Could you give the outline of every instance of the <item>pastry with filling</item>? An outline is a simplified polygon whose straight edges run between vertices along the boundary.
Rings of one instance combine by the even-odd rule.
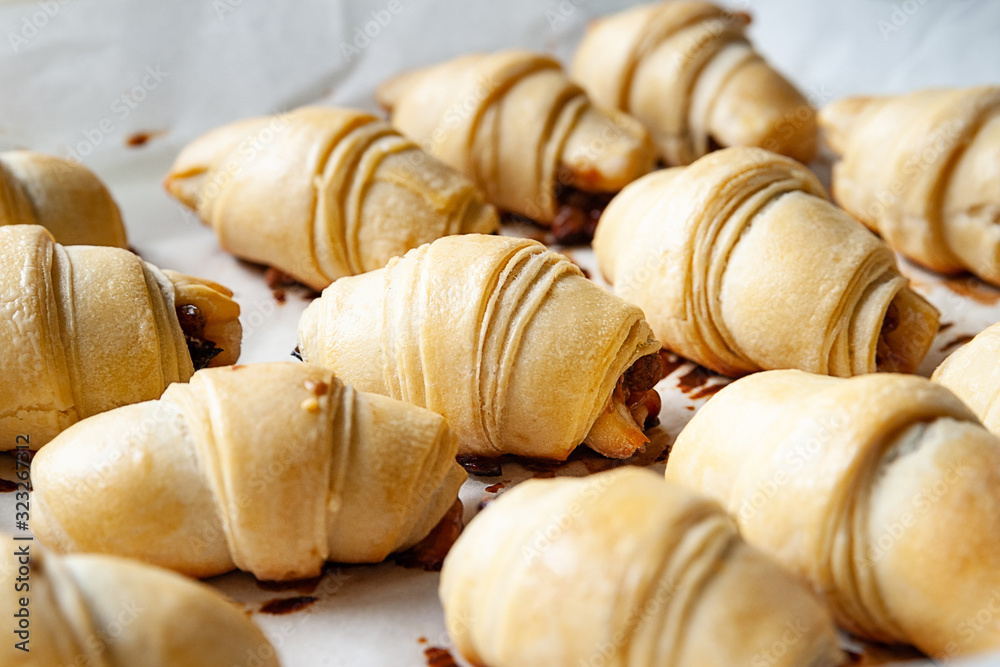
[[[17,435],[28,434],[31,448],[36,450],[78,420],[124,405],[158,398],[170,383],[186,382],[198,368],[233,364],[239,356],[242,330],[239,320],[239,308],[228,289],[211,281],[159,269],[124,249],[96,246],[63,246],[55,242],[49,232],[37,225],[0,226],[0,366],[3,370],[0,399],[0,448],[14,448]]]
[[[684,484],[719,501],[734,516],[745,539],[778,559],[822,594],[840,626],[862,638],[882,643],[913,645],[931,657],[942,659],[1000,648],[1000,623],[982,621],[971,632],[970,620],[994,604],[1000,582],[1000,440],[983,428],[971,410],[946,388],[921,377],[896,374],[873,374],[852,378],[832,378],[795,371],[771,371],[744,377],[726,387],[701,408],[676,440],[665,471],[668,481]]]
[[[213,588],[166,571],[121,558],[98,555],[75,555],[64,557],[41,551],[36,542],[0,538],[0,584],[5,592],[0,598],[0,611],[10,629],[0,647],[0,663],[7,667],[62,667],[76,664],[97,667],[212,667],[247,664],[250,656],[257,667],[280,667],[274,648],[248,617],[244,609],[227,600]],[[16,614],[27,610],[27,630],[19,630]],[[26,652],[16,647],[25,638]],[[30,557],[17,555],[28,549]]]
[[[48,229],[58,243],[65,245],[97,245],[127,248],[126,235],[119,209],[106,187],[94,173],[78,163],[48,155],[25,150],[14,150],[0,153],[0,226],[20,224],[40,225]]]
[[[914,372],[928,350],[939,327],[938,311],[912,289],[899,270],[893,252],[866,228],[831,202],[811,171],[791,159],[756,148],[730,148],[714,152],[687,166],[658,171],[631,184],[611,202],[600,221],[593,244],[600,269],[620,297],[640,307],[657,337],[669,349],[720,373],[735,377],[761,370],[793,368],[824,375],[849,376],[880,371]]]
[[[509,237],[466,235],[440,239],[391,262],[385,269],[336,282],[308,307],[299,322],[299,349],[305,361],[326,365],[359,389],[387,395],[443,414],[458,435],[461,456],[495,457],[505,454],[563,460],[582,442],[607,457],[626,458],[648,443],[642,428],[659,413],[659,400],[653,387],[664,375],[657,342],[639,310],[584,277],[577,265],[535,241]]]
[[[759,147],[809,163],[818,149],[816,112],[800,92],[755,51],[745,32],[751,17],[743,12],[731,12],[708,1],[670,0],[640,6],[591,22],[577,51],[572,65],[572,77],[584,87],[596,104],[630,113],[650,130],[663,161],[670,166],[685,166],[717,148],[740,146]]]
[[[168,192],[190,208],[216,232],[222,248],[241,258],[270,266],[319,291],[336,279],[376,269],[407,250],[445,235],[467,233],[492,233],[500,226],[497,214],[473,183],[430,155],[386,123],[367,113],[350,109],[305,107],[277,116],[246,119],[213,130],[191,142],[177,157],[164,183]]]
[[[841,159],[833,167],[832,190],[836,202],[883,237],[888,245],[913,261],[937,272],[952,274],[967,271],[995,285],[1000,285],[1000,92],[998,85],[958,89],[930,89],[897,96],[844,98],[825,107],[819,115],[828,142]]]
[[[201,370],[187,384],[174,384],[157,400],[121,408],[84,420],[59,436],[36,456],[32,465],[34,488],[32,527],[41,543],[59,553],[105,553],[133,558],[195,577],[211,577],[239,568],[263,580],[293,580],[319,576],[324,562],[377,563],[422,541],[452,508],[467,474],[456,461],[456,439],[441,415],[381,396],[362,393],[340,382],[329,370],[296,362],[277,362]]]
[[[545,227],[551,227],[556,239],[564,243],[589,241],[599,213],[611,195],[655,166],[655,150],[648,133],[637,121],[620,112],[595,106],[579,86],[570,81],[554,58],[527,51],[511,50],[488,54],[473,54],[397,76],[378,88],[378,102],[390,112],[392,124],[437,157],[470,177],[500,211],[529,219]]]
[[[493,667],[535,667],[572,665],[706,667],[770,665],[774,667],[838,667],[846,664],[831,617],[807,586],[763,553],[745,543],[726,514],[713,502],[640,468],[625,467],[583,478],[540,479],[523,482],[490,503],[470,524],[446,558],[439,588],[448,631],[462,655],[472,664]]]

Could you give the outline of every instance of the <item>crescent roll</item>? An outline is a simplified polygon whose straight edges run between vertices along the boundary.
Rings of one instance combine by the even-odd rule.
[[[732,13],[710,2],[671,0],[637,7],[591,22],[576,53],[572,69],[574,79],[580,82],[597,104],[627,112],[645,124],[651,132],[663,160],[670,165],[687,165],[716,147],[747,146],[761,147],[808,163],[814,158],[817,146],[816,112],[802,94],[755,51],[744,32],[751,19],[744,12]]]
[[[0,366],[3,370],[0,398],[0,447],[13,448],[17,435],[28,435],[32,449],[37,449],[76,421],[120,406],[157,398],[170,383],[187,381],[198,366],[231,364],[239,357],[241,332],[238,307],[228,289],[209,281],[159,269],[126,250],[106,247],[58,245],[44,228],[34,225],[0,226]]]
[[[819,116],[831,148],[843,158],[833,168],[833,194],[840,205],[881,235],[891,247],[919,264],[943,273],[969,271],[992,284],[1000,284],[1000,86],[986,86],[970,88],[926,90],[898,96],[848,98],[826,106]]]
[[[95,174],[80,164],[52,156],[24,150],[0,152],[0,225],[28,224],[45,226],[58,242],[64,245],[98,245],[125,248],[127,244],[125,231],[119,210],[108,190]]]
[[[636,467],[625,467],[587,477],[529,480],[502,494],[471,522],[445,559],[440,588],[448,630],[461,653],[473,664],[494,667],[538,667],[558,665],[717,667],[769,665],[776,667],[832,667],[846,664],[830,615],[804,584],[741,538],[719,505]]]
[[[975,412],[986,428],[995,434],[1000,435],[1000,351],[1000,324],[995,324],[979,334],[945,359],[935,371],[932,378],[952,391]]]
[[[469,181],[370,114],[355,110],[305,107],[277,116],[242,120],[211,131],[188,145],[179,155],[165,181],[167,191],[196,212],[217,234],[221,247],[239,257],[274,267],[319,291],[338,278],[380,268],[391,258],[444,235],[470,232],[491,233],[499,227],[497,212],[484,202],[482,193]]]
[[[241,610],[210,587],[163,570],[124,559],[94,555],[61,556],[39,552],[36,542],[18,541],[6,537],[0,540],[0,584],[5,592],[0,598],[0,609],[7,631],[0,647],[0,663],[7,667],[62,667],[75,664],[91,667],[212,667],[245,664],[251,655],[257,667],[280,667],[273,646]],[[24,614],[26,626],[22,626],[18,614]]]
[[[512,50],[489,54],[473,54],[398,76],[382,85],[377,92],[378,102],[391,113],[392,124],[419,142],[435,156],[471,177],[499,209],[532,219],[541,225],[577,232],[606,202],[607,196],[654,168],[655,150],[647,131],[636,121],[623,113],[594,106],[582,89],[568,79],[555,59],[532,52]]]
[[[820,374],[848,376],[879,371],[913,372],[927,352],[939,327],[938,312],[900,275],[894,254],[863,226],[827,200],[825,191],[809,170],[790,159],[757,148],[732,148],[711,153],[689,166],[655,172],[630,185],[612,201],[602,217],[593,243],[600,269],[622,298],[642,308],[656,336],[670,349],[722,374],[738,376],[764,369],[794,368]]]
[[[847,379],[826,377],[795,371],[772,371],[746,377],[726,387],[695,415],[674,444],[667,467],[666,479],[685,484],[717,500],[736,517],[744,537],[811,582],[823,594],[839,624],[861,637],[881,642],[910,644],[937,658],[1000,648],[1000,620],[993,618],[973,633],[969,625],[982,609],[992,609],[1000,579],[1000,440],[985,430],[968,407],[944,387],[917,376],[875,374]]]
[[[338,381],[329,370],[293,362],[206,369],[195,374],[190,383],[171,385],[160,400],[124,407],[81,422],[54,440],[36,456],[31,467],[34,485],[33,530],[46,546],[59,552],[107,553],[135,558],[195,577],[209,577],[240,568],[265,581],[316,577],[326,561],[375,563],[424,539],[454,504],[467,473],[455,462],[456,440],[441,416],[382,396],[360,393]]]
[[[360,389],[394,397],[443,414],[458,435],[460,455],[493,457],[506,454],[564,460],[582,441],[606,456],[626,458],[647,443],[641,427],[659,414],[659,398],[653,387],[663,374],[658,344],[637,307],[630,306],[583,276],[576,265],[537,242],[521,238],[467,235],[440,239],[391,262],[385,269],[336,282],[305,310],[299,324],[299,348],[304,360],[326,365]]]

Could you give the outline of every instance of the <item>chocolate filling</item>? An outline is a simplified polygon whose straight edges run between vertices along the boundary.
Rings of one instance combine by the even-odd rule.
[[[211,341],[204,338],[204,330],[206,323],[206,318],[197,306],[190,304],[176,306],[176,314],[184,335],[195,372],[196,371],[206,368],[212,360],[223,351]]]
[[[559,206],[552,224],[552,233],[558,243],[565,245],[577,245],[591,243],[602,213],[616,193],[600,192],[588,192],[557,182],[555,195]]]
[[[888,336],[898,328],[900,323],[900,316],[899,311],[895,303],[890,303],[886,313],[878,339],[876,353],[876,370],[887,372],[899,372],[903,365],[904,361],[888,343]]]
[[[546,235],[535,236],[529,233],[522,234],[543,242],[564,245],[586,245],[592,241],[599,220],[605,208],[616,193],[602,192],[588,192],[558,182],[556,187],[557,211],[550,229],[551,239],[546,239]],[[506,211],[501,214],[503,222],[524,223],[539,226],[536,221],[522,215]]]
[[[620,384],[623,401],[631,412],[635,413],[636,408],[642,405],[646,407],[647,415],[642,425],[643,429],[652,428],[659,423],[658,415],[662,404],[660,396],[654,389],[655,385],[667,375],[666,351],[662,350],[656,353],[639,358],[623,375]]]

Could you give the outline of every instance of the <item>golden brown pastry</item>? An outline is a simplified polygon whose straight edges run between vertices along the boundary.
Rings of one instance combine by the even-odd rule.
[[[460,455],[495,457],[505,453],[562,460],[582,442],[608,457],[625,458],[644,446],[643,424],[659,414],[659,397],[652,388],[662,376],[659,346],[639,311],[585,278],[574,263],[531,240],[507,237],[468,235],[440,239],[391,262],[385,269],[336,282],[308,307],[299,322],[299,348],[304,360],[328,366],[357,388],[404,400],[444,415],[458,436]]]
[[[29,435],[31,448],[36,450],[76,421],[119,406],[157,398],[171,382],[186,382],[197,366],[233,364],[239,356],[241,332],[238,307],[228,289],[209,281],[161,270],[123,249],[92,246],[60,246],[44,228],[34,225],[0,226],[0,366],[3,370],[0,399],[0,448],[13,449],[17,435]]]
[[[445,559],[440,589],[448,630],[462,654],[473,664],[494,667],[545,667],[556,665],[719,667],[770,665],[774,667],[832,667],[846,664],[831,618],[807,587],[762,553],[743,542],[728,516],[713,502],[637,468],[626,467],[588,477],[527,481],[504,493],[473,520]]]
[[[975,412],[986,428],[995,434],[1000,435],[1000,359],[1000,324],[995,324],[979,334],[969,342],[947,357],[935,371],[932,378],[952,391]]]
[[[41,542],[59,552],[95,552],[129,556],[200,578],[239,568],[267,581],[316,577],[325,562],[377,562],[422,540],[451,508],[467,475],[455,461],[456,439],[441,416],[385,397],[361,393],[340,383],[327,369],[290,362],[234,366],[200,371],[186,384],[171,385],[160,400],[129,406],[85,420],[62,434],[36,456],[31,467],[34,485],[33,528]]]
[[[912,290],[899,272],[892,252],[859,223],[827,200],[825,191],[809,170],[792,160],[757,148],[734,148],[717,151],[686,167],[663,170],[642,178],[618,195],[603,214],[593,243],[601,271],[622,298],[641,307],[655,334],[667,348],[718,372],[735,377],[763,369],[795,368],[821,374],[848,376],[879,370],[913,372],[929,349],[939,325],[937,310]]]
[[[95,174],[80,164],[52,156],[24,150],[0,152],[0,225],[31,224],[45,226],[57,241],[64,245],[99,245],[125,248],[127,244],[125,231],[118,208],[105,186]]]
[[[636,121],[622,113],[594,106],[580,87],[570,81],[553,58],[532,52],[512,50],[489,54],[473,54],[401,75],[382,85],[376,94],[381,105],[390,111],[393,125],[420,143],[426,150],[469,176],[482,188],[490,202],[505,212],[521,215],[553,229],[559,239],[588,237],[609,195],[654,168],[655,150],[647,131]]]
[[[881,235],[893,249],[925,267],[944,273],[968,271],[996,285],[1000,285],[1000,131],[1000,86],[984,86],[971,88],[926,90],[898,96],[848,98],[826,106],[820,114],[820,123],[833,150],[842,157],[833,170],[833,195],[840,205]]]
[[[36,542],[16,541],[5,535],[0,540],[3,552],[0,556],[0,608],[6,631],[0,646],[0,664],[9,667],[58,667],[82,665],[89,667],[209,667],[250,664],[260,667],[279,667],[274,648],[239,608],[210,587],[166,571],[116,557],[92,555],[60,556],[41,552]],[[20,630],[17,614],[26,614],[27,630]]]
[[[643,122],[651,132],[663,160],[670,165],[687,165],[716,147],[745,146],[761,147],[808,163],[815,156],[817,141],[816,112],[799,91],[773,68],[753,49],[744,32],[751,19],[744,12],[732,13],[710,2],[671,0],[637,7],[591,22],[577,51],[571,72],[598,105],[623,110]]]
[[[179,155],[165,181],[168,192],[193,209],[215,230],[222,248],[242,258],[272,266],[319,291],[338,278],[380,268],[391,258],[441,236],[468,232],[491,233],[499,227],[497,214],[471,182],[425,152],[375,116],[357,110],[305,107],[277,116],[242,120],[211,131],[188,145]]]
[[[944,387],[914,375],[876,374],[847,379],[825,377],[794,371],[772,371],[745,377],[722,390],[697,413],[675,442],[667,467],[666,479],[687,485],[720,501],[738,520],[742,536],[809,580],[825,597],[840,625],[857,635],[880,642],[912,644],[933,657],[957,656],[1000,647],[1000,625],[993,619],[972,633],[970,625],[982,609],[993,608],[1000,581],[1000,441],[981,426],[971,411]]]

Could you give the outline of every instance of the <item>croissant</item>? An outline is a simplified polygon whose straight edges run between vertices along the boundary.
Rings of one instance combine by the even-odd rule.
[[[969,342],[947,357],[935,371],[932,378],[952,391],[967,405],[973,410],[988,430],[1000,436],[1000,403],[997,399],[1000,390],[1000,324],[995,324],[979,334]]]
[[[839,624],[859,636],[881,642],[912,644],[933,657],[955,656],[1000,647],[1000,623],[975,621],[980,610],[993,608],[1000,583],[1000,441],[984,429],[967,406],[945,388],[918,376],[877,374],[845,379],[811,375],[798,371],[771,371],[746,377],[726,387],[696,414],[674,443],[665,476],[719,500],[737,518],[743,536],[810,581],[825,597]]]
[[[376,117],[356,110],[304,107],[283,115],[243,120],[217,129],[193,141],[179,155],[165,181],[167,191],[189,207],[214,229],[224,249],[242,258],[272,266],[319,291],[338,278],[380,268],[392,257],[444,235],[472,232],[491,233],[499,227],[498,215],[472,183],[432,157]]]
[[[127,244],[125,231],[119,210],[107,189],[95,174],[80,164],[52,156],[24,150],[0,152],[0,226],[18,224],[34,224],[46,227],[58,242],[64,245],[98,245],[125,248]]]
[[[846,664],[831,618],[807,587],[742,539],[717,504],[632,466],[582,478],[529,480],[504,493],[472,521],[445,559],[440,588],[448,630],[460,652],[473,664],[495,667],[527,667],[555,665],[710,667],[753,665],[825,667]]]
[[[646,445],[642,427],[659,413],[659,398],[653,387],[663,374],[658,344],[639,311],[585,278],[573,263],[539,243],[520,238],[466,235],[440,239],[391,262],[385,269],[336,282],[306,309],[299,322],[299,346],[303,359],[328,366],[359,389],[391,396],[443,414],[458,436],[460,455],[494,457],[504,453],[563,460],[582,442],[608,457],[625,458]]]
[[[755,52],[744,32],[751,19],[746,13],[731,13],[711,2],[674,0],[641,6],[591,22],[574,58],[572,73],[598,105],[623,110],[644,123],[651,133],[663,160],[670,165],[687,165],[715,147],[744,146],[762,147],[807,163],[814,158],[817,146],[816,112],[800,92]]]
[[[475,54],[401,75],[383,84],[377,91],[378,102],[391,113],[392,123],[434,155],[469,176],[482,188],[490,202],[505,212],[521,215],[565,234],[587,234],[579,229],[596,219],[608,196],[654,167],[655,149],[647,131],[636,121],[622,113],[593,106],[582,89],[567,79],[556,60],[536,53],[512,50],[491,54]]]
[[[132,557],[196,577],[214,576],[238,568],[266,581],[317,577],[325,561],[377,562],[424,539],[452,506],[467,475],[455,460],[456,440],[441,416],[381,396],[365,394],[343,385],[326,369],[292,362],[199,370],[188,384],[171,385],[160,400],[124,407],[81,422],[58,437],[35,457],[32,467],[34,490],[33,529],[41,542],[59,552],[96,552]]]
[[[899,96],[848,98],[829,105],[820,113],[820,123],[833,150],[843,158],[833,168],[833,194],[839,204],[878,233],[896,250],[919,264],[943,273],[968,271],[993,284],[1000,285],[1000,163],[1000,87],[986,86],[976,88],[927,90]]]
[[[61,556],[40,553],[34,542],[1,539],[0,580],[5,595],[0,596],[0,612],[8,629],[0,646],[0,663],[8,667],[61,667],[72,664],[93,667],[215,667],[219,665],[253,664],[259,667],[279,667],[273,646],[240,609],[209,587],[172,573],[116,557],[89,555]]]
[[[642,308],[656,336],[670,349],[722,374],[738,376],[764,369],[795,368],[821,374],[848,376],[879,370],[913,372],[927,352],[938,329],[938,312],[911,288],[898,270],[893,253],[865,228],[828,201],[821,185],[805,167],[787,158],[755,148],[729,148],[707,155],[688,167],[663,170],[644,177],[617,195],[603,214],[593,243],[600,270],[622,298]]]
[[[187,381],[196,366],[232,364],[239,356],[241,331],[238,308],[229,290],[212,282],[159,269],[123,249],[92,246],[62,247],[44,228],[34,225],[0,226],[0,332],[0,364],[4,379],[0,388],[0,448],[13,448],[18,435],[27,435],[34,450],[80,419],[123,405],[157,398],[170,383]]]

